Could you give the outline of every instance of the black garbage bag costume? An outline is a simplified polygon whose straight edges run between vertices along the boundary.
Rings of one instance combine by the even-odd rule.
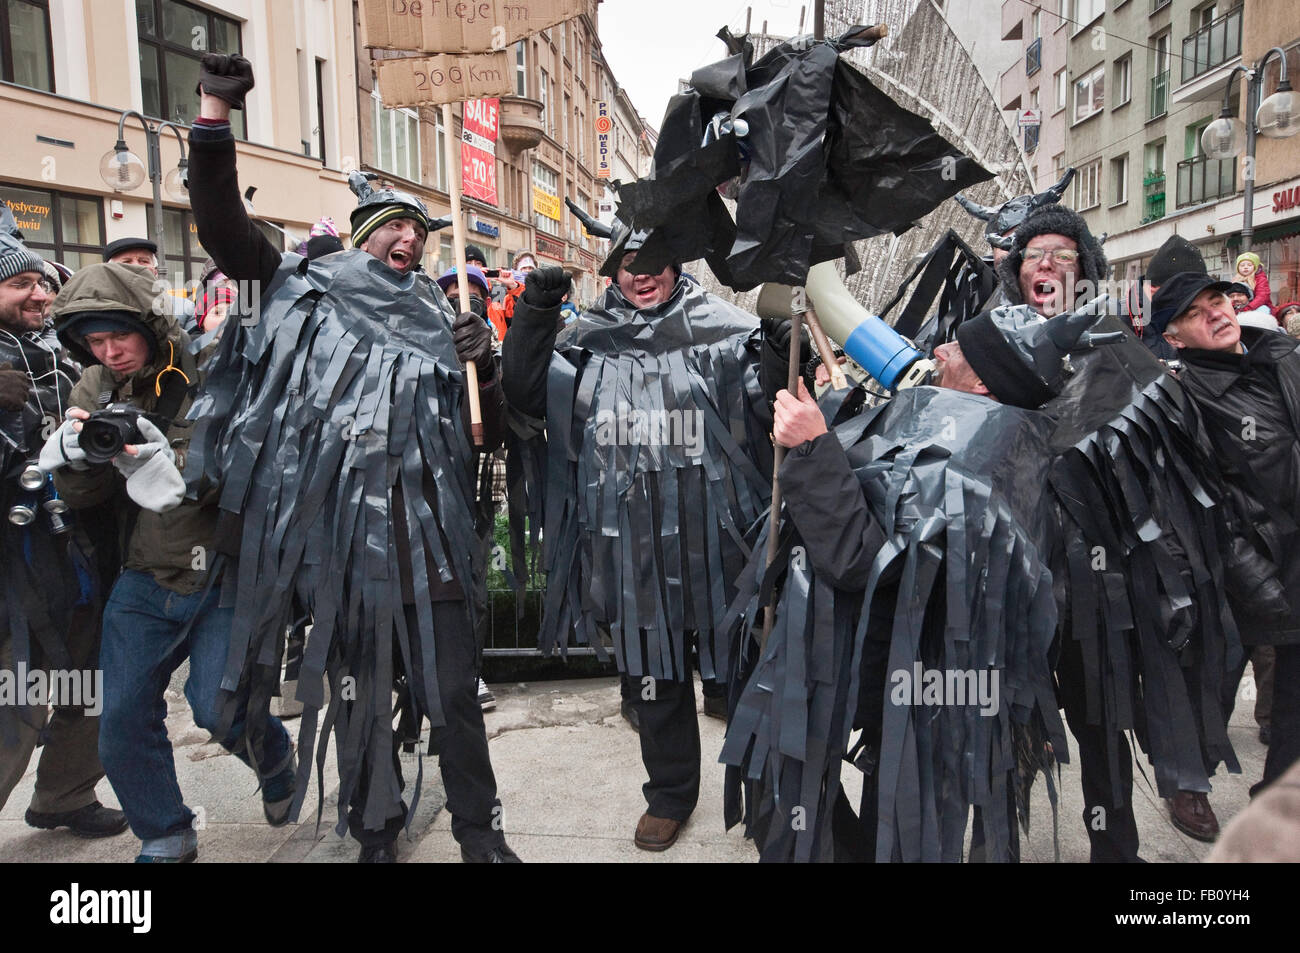
[[[732,55],[693,73],[689,89],[671,99],[662,124],[650,177],[619,187],[619,217],[635,231],[653,231],[633,266],[633,273],[656,273],[672,263],[704,258],[721,282],[740,292],[766,281],[802,286],[811,265],[845,256],[846,244],[891,232],[900,233],[956,192],[992,176],[936,133],[928,121],[898,105],[838,54],[874,43],[858,25],[837,39],[815,42],[806,36],[780,44],[755,62],[751,43],[720,31]],[[715,188],[739,176],[728,189],[737,202],[734,221]],[[616,269],[619,259],[617,245],[610,259]]]
[[[240,302],[209,368],[209,388],[195,403],[190,417],[198,421],[186,470],[191,481],[205,475],[219,486],[227,530],[222,600],[235,606],[236,620],[223,690],[248,699],[249,744],[257,746],[271,696],[278,687],[286,627],[292,622],[295,593],[314,620],[301,663],[297,696],[305,705],[299,739],[300,766],[292,817],[296,818],[306,791],[317,730],[336,733],[340,780],[338,832],[349,828],[364,845],[392,839],[414,813],[422,774],[408,813],[404,808],[392,725],[394,681],[404,673],[415,725],[424,717],[443,732],[441,762],[456,839],[471,851],[488,851],[504,842],[475,683],[472,607],[465,597],[484,566],[474,564],[474,450],[469,444],[464,375],[451,336],[452,311],[443,292],[418,269],[403,276],[363,250],[342,251],[313,261],[275,251],[244,216],[235,179],[233,138],[198,126],[191,137],[191,178],[199,235],[227,276],[262,280],[261,300]],[[360,181],[359,215],[367,227],[392,217],[413,217],[410,198],[390,191],[369,192]],[[481,390],[487,449],[499,444],[503,405],[496,376],[485,367]],[[326,745],[317,750],[318,779],[323,772]],[[327,708],[321,685],[327,675],[331,689]]]
[[[959,860],[969,806],[978,807],[989,860],[1017,856],[1007,790],[1027,823],[1027,788],[1036,770],[1051,763],[1044,739],[1060,759],[1065,753],[1051,675],[1056,667],[1074,732],[1092,726],[1090,756],[1110,759],[1109,790],[1084,792],[1090,804],[1128,804],[1127,749],[1106,744],[1130,730],[1150,756],[1160,793],[1209,789],[1198,738],[1235,766],[1219,709],[1219,678],[1240,646],[1224,597],[1231,522],[1198,416],[1186,394],[1117,320],[1105,315],[1091,329],[1119,340],[1069,355],[1074,374],[1040,379],[1050,401],[1025,424],[1015,417],[972,422],[968,414],[916,412],[931,388],[898,394],[887,406],[794,451],[781,476],[797,538],[783,536],[786,556],[760,585],[756,563],[747,576],[734,613],[748,621],[766,601],[765,584],[786,577],[771,641],[760,657],[754,640],[743,639],[737,653],[747,685],[736,704],[723,756],[729,768],[728,822],[739,821],[741,781],[749,782],[748,824],[769,859]],[[913,723],[931,724],[969,712],[897,711],[884,680],[919,662],[924,669],[967,671],[969,657],[953,651],[982,632],[979,598],[989,600],[1010,626],[1060,620],[1055,647],[1019,633],[1007,643],[1035,649],[982,656],[1000,663],[1002,702],[1012,702],[1012,718],[991,749],[986,734],[919,733]],[[1032,562],[1004,547],[981,545],[984,513],[916,465],[934,456],[947,468],[988,487],[993,501],[1009,494],[1011,513],[1023,512],[1022,494],[1046,501]],[[833,533],[856,481],[878,524],[901,535],[884,545],[866,580],[836,567],[853,549]],[[1003,587],[1021,576],[1018,617],[995,587],[957,601],[955,626],[952,566],[963,566]],[[855,818],[838,788],[839,758],[846,754],[865,772],[863,808]],[[800,457],[821,454],[815,474],[841,472],[828,491],[800,482]],[[908,552],[896,587],[881,603],[880,584],[901,550]],[[1016,468],[987,453],[1020,428],[1034,436],[1005,446]],[[828,443],[844,445],[857,481],[847,480]],[[1181,668],[1199,668],[1200,698],[1189,699]],[[948,530],[921,540],[905,535],[926,520]],[[1020,305],[1003,311],[1028,327],[1033,313]],[[866,728],[859,750],[847,752],[848,730]],[[1026,592],[1056,594],[1030,611]],[[929,567],[948,588],[907,569]],[[977,773],[956,777],[952,764],[972,764]],[[859,623],[850,601],[865,587]],[[912,518],[899,522],[900,507],[914,503]],[[960,756],[941,747],[944,738],[959,746]],[[962,397],[987,410],[993,401]],[[1039,482],[1020,484],[1022,470]]]

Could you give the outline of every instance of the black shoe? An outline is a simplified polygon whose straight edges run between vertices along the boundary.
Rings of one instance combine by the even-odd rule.
[[[116,835],[126,831],[129,825],[123,811],[107,808],[96,801],[76,811],[57,813],[42,813],[27,809],[25,816],[26,823],[34,828],[45,829],[54,829],[67,826],[75,835],[87,838],[96,838]]]
[[[363,846],[357,859],[357,863],[397,863],[396,840],[376,844]]]
[[[1260,726],[1258,734],[1259,742],[1266,747],[1270,745],[1271,739],[1271,728],[1269,724],[1265,724]]]
[[[624,720],[631,726],[633,730],[639,734],[640,727],[639,722],[639,714],[628,699],[621,700],[620,712]]]
[[[706,716],[725,721],[727,717],[727,700],[725,695],[714,696],[706,695],[703,698],[703,711]]]
[[[462,860],[466,863],[522,863],[521,859],[504,843],[485,852],[474,852],[465,846],[461,847]]]

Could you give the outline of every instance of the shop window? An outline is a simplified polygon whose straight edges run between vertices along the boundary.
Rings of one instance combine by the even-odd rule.
[[[98,198],[0,184],[0,199],[12,212],[28,247],[45,257],[61,262],[74,270],[102,261],[102,251],[104,244],[104,223],[102,202]]]

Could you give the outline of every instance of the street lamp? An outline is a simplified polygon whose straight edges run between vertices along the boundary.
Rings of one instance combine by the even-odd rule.
[[[163,187],[176,200],[188,203],[189,197],[186,181],[188,165],[181,129],[187,128],[168,121],[153,125],[135,110],[125,110],[119,118],[117,143],[100,160],[100,177],[112,189],[122,192],[131,191],[142,185],[147,175],[153,186],[152,212],[154,238],[160,265],[166,261],[162,198]],[[148,166],[136,155],[128,149],[124,136],[125,121],[130,116],[137,118],[145,129],[147,140]],[[180,150],[180,157],[177,167],[163,174],[161,156],[160,140],[163,129],[170,129],[176,136]]]
[[[1243,203],[1242,252],[1251,251],[1253,232],[1254,169],[1257,135],[1269,138],[1288,138],[1300,131],[1300,104],[1287,78],[1285,52],[1274,46],[1252,68],[1236,65],[1230,74],[1225,91],[1224,105],[1218,118],[1206,127],[1200,140],[1206,157],[1219,160],[1233,157],[1241,151],[1244,139],[1247,169],[1244,176]],[[1246,114],[1254,120],[1248,124],[1230,116],[1230,104],[1235,76],[1238,71],[1245,73],[1248,80]],[[1265,64],[1275,53],[1279,59],[1279,84],[1277,90],[1260,104]]]

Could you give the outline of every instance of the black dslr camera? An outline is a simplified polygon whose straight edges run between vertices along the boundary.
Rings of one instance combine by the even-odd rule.
[[[89,463],[100,464],[108,462],[122,452],[125,445],[143,443],[144,439],[137,425],[138,418],[143,415],[165,433],[170,424],[167,419],[155,414],[144,413],[140,409],[125,403],[115,403],[90,415],[83,425],[78,442]]]

